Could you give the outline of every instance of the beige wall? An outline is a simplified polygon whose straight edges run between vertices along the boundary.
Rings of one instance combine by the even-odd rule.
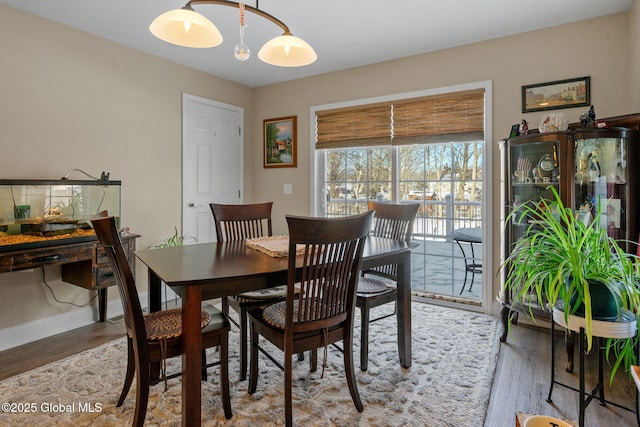
[[[0,178],[57,179],[74,167],[94,174],[109,170],[112,179],[122,181],[122,224],[142,235],[137,247],[148,247],[171,235],[181,219],[181,117],[183,92],[242,107],[246,121],[253,116],[251,89],[113,43],[0,5],[0,25],[3,35],[0,39],[0,82],[0,123],[2,147],[0,162]],[[32,272],[19,272],[0,275],[0,329],[76,309],[52,300],[41,283],[42,274],[39,269]],[[46,268],[47,278],[59,299],[80,303],[87,302],[89,292],[60,281],[59,267]],[[245,171],[253,168],[253,153],[245,150]],[[245,177],[245,194],[251,198],[252,180]],[[244,124],[247,140],[252,140],[252,127],[248,121]],[[109,297],[118,298],[114,288]]]
[[[531,122],[531,128],[537,128],[542,113],[521,114],[521,85],[591,75],[591,100],[599,117],[613,116],[630,113],[629,68],[629,35],[628,14],[619,14],[601,18],[479,43],[285,83],[254,89],[254,146],[248,150],[260,150],[259,136],[263,118],[298,115],[298,143],[299,153],[297,169],[267,170],[261,168],[260,159],[256,158],[254,179],[256,193],[262,198],[274,201],[275,232],[285,232],[284,213],[309,214],[310,162],[309,111],[311,106],[488,80],[493,84],[493,143],[497,148],[497,141],[507,136],[511,125],[524,118]],[[499,203],[499,149],[493,151],[493,172],[492,187],[495,191],[485,191],[485,198],[494,195],[493,253],[487,257],[493,262],[493,272],[497,271],[501,245],[498,221]],[[578,121],[580,114],[589,108],[564,109],[570,122]],[[493,301],[499,289],[498,283],[491,277],[482,277],[486,284],[493,282],[494,290]],[[294,194],[282,194],[283,183],[293,183]]]
[[[180,222],[181,92],[189,93],[245,108],[245,201],[273,200],[276,232],[285,232],[284,213],[309,214],[310,106],[486,80],[493,80],[493,144],[524,116],[520,112],[520,87],[525,84],[589,75],[592,79],[592,99],[599,117],[618,115],[640,110],[638,97],[630,95],[630,74],[638,75],[640,58],[637,27],[640,20],[637,3],[632,12],[432,53],[285,83],[251,89],[171,63],[0,5],[0,24],[6,37],[0,38],[0,78],[3,83],[0,99],[0,125],[3,150],[0,165],[0,178],[57,178],[73,167],[93,172],[110,171],[112,179],[122,179],[122,224],[143,235],[138,247],[147,247],[168,236]],[[53,301],[41,283],[41,271],[0,274],[0,330],[76,309]],[[298,168],[262,169],[262,119],[298,115]],[[87,300],[88,292],[59,281],[59,268],[47,268],[47,278],[59,298],[80,303]],[[497,264],[499,248],[499,228],[494,226],[493,264]],[[495,170],[492,186],[498,188],[498,149],[494,151]],[[585,108],[564,110],[574,122]],[[282,193],[283,183],[293,183],[293,194]],[[541,114],[524,115],[535,127]],[[497,212],[498,200],[493,200],[493,207]]]

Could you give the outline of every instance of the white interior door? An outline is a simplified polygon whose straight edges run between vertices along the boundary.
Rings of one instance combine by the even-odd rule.
[[[242,108],[183,93],[183,149],[182,172],[183,187],[182,192],[182,232],[188,241],[207,242],[216,240],[212,214],[208,204],[212,202],[233,204],[242,202],[243,175],[242,158],[243,134],[242,130],[243,116]]]

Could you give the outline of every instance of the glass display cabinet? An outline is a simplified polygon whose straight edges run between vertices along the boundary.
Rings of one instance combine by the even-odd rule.
[[[570,134],[566,132],[558,133],[534,134],[508,140],[506,144],[507,156],[506,204],[507,216],[516,211],[507,227],[507,247],[511,248],[514,244],[526,231],[532,225],[530,221],[520,221],[517,214],[519,208],[524,204],[539,205],[542,199],[549,200],[554,199],[550,187],[555,187],[565,204],[569,206],[568,202],[570,197],[566,171],[570,168],[568,150]]]
[[[630,173],[629,165],[637,164],[640,159],[640,131],[626,128],[606,128],[602,129],[580,129],[550,133],[534,133],[509,139],[504,142],[502,157],[504,182],[503,201],[505,219],[504,258],[508,257],[515,244],[531,226],[536,227],[535,219],[520,220],[516,211],[524,204],[540,205],[542,198],[550,202],[553,198],[550,187],[556,188],[565,206],[572,206],[577,218],[586,223],[591,223],[599,207],[602,213],[597,226],[606,227],[609,235],[617,240],[624,249],[631,253],[636,252],[640,229],[637,215],[640,196],[639,173]],[[537,301],[533,294],[528,307],[512,307],[510,294],[505,290],[502,303],[502,318],[504,325],[502,341],[506,341],[507,323],[511,314],[511,321],[516,321],[518,312],[531,311],[536,317],[549,318],[548,313],[543,309],[544,301]]]

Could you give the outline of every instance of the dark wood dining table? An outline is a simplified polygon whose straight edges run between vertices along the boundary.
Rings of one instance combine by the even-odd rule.
[[[201,374],[202,362],[201,353],[202,343],[200,327],[201,301],[281,285],[287,281],[287,257],[276,258],[248,247],[244,241],[230,242],[214,242],[136,251],[136,256],[148,267],[149,307],[150,312],[161,310],[161,282],[165,283],[181,297],[184,350],[182,360],[182,425],[192,427],[201,426]],[[398,264],[397,320],[399,361],[403,368],[411,367],[411,247],[403,242],[390,239],[369,236],[366,242],[363,255],[362,269],[391,264]]]

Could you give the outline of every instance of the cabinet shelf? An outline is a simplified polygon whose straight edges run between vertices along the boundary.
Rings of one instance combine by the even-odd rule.
[[[542,183],[537,183],[534,182],[530,183],[517,183],[511,184],[515,187],[540,187],[544,188],[550,186],[558,187],[560,183],[556,182]]]

